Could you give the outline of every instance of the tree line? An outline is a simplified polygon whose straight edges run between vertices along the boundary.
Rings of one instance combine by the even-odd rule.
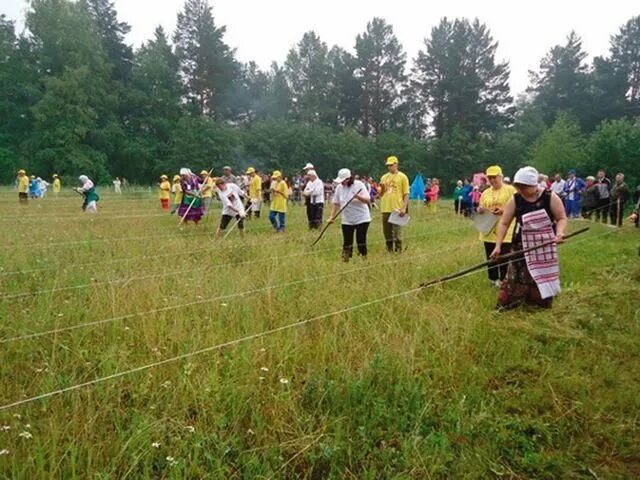
[[[182,166],[219,169],[225,164],[269,170],[277,168],[293,173],[309,160],[327,177],[344,165],[364,174],[378,174],[387,154],[399,155],[404,171],[440,177],[450,182],[496,162],[510,171],[528,162],[549,173],[573,167],[589,174],[601,167],[640,179],[640,16],[631,18],[612,35],[608,54],[588,62],[579,35],[570,31],[564,44],[553,46],[532,74],[527,93],[514,100],[509,88],[509,63],[496,58],[497,43],[488,26],[478,20],[444,18],[426,35],[421,51],[409,60],[390,23],[374,17],[354,40],[353,49],[327,45],[314,31],[307,32],[289,51],[283,64],[274,63],[264,72],[254,62],[242,63],[225,40],[226,27],[217,24],[208,0],[186,0],[172,35],[157,27],[153,37],[135,49],[125,41],[131,26],[120,21],[111,0],[31,0],[26,16],[24,32],[16,33],[14,22],[0,15],[0,176],[7,183],[21,166],[46,178],[55,172],[69,178],[83,172],[102,182],[119,175],[142,184]]]

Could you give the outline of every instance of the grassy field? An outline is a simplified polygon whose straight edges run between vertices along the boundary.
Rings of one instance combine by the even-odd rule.
[[[2,226],[0,241],[0,406],[303,321],[309,322],[36,401],[0,410],[0,477],[25,479],[344,478],[360,479],[501,478],[638,478],[640,474],[640,231],[629,227],[616,231],[598,224],[561,248],[563,291],[551,311],[494,312],[496,293],[483,272],[425,291],[388,298],[415,288],[418,284],[483,260],[483,249],[468,221],[453,217],[449,203],[433,214],[417,203],[412,209],[413,223],[405,230],[407,251],[399,256],[384,254],[379,215],[375,215],[370,234],[370,257],[344,265],[340,260],[341,235],[336,225],[315,248],[308,247],[316,235],[306,231],[303,208],[291,207],[286,235],[273,234],[266,218],[251,221],[244,243],[234,231],[224,242],[211,239],[220,209],[206,225],[178,230],[176,218],[161,213],[156,197],[144,193],[119,197],[104,193],[99,215],[82,215],[78,195],[68,193],[19,207],[15,192],[1,190]]]

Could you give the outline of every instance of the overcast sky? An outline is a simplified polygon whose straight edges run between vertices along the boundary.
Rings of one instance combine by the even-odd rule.
[[[566,35],[574,28],[582,38],[585,50],[592,56],[606,54],[610,36],[631,17],[640,14],[640,0],[581,1],[575,0],[457,0],[433,1],[386,0],[212,0],[216,23],[227,27],[226,42],[237,50],[237,58],[242,61],[255,60],[261,68],[268,68],[272,61],[282,62],[288,50],[310,29],[314,29],[329,46],[336,44],[351,50],[355,43],[355,36],[364,30],[368,21],[375,16],[383,17],[391,23],[409,58],[413,59],[422,47],[424,39],[443,16],[478,18],[489,26],[495,40],[499,40],[498,57],[509,61],[511,68],[511,86],[515,96],[528,86],[528,70],[537,68],[540,60],[553,44],[564,43]],[[174,30],[177,12],[182,8],[183,0],[115,0],[119,18],[133,26],[128,41],[136,46],[150,38],[156,26],[161,24],[170,34]],[[0,12],[18,21],[20,29],[26,6],[26,0],[0,0]]]

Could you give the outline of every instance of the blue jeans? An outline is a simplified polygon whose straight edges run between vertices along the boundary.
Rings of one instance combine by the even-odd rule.
[[[269,219],[274,229],[278,231],[284,231],[285,227],[285,213],[281,212],[277,212],[272,210],[269,215]],[[277,222],[276,220],[277,217]]]
[[[577,218],[579,217],[580,209],[580,200],[578,199],[573,200],[565,199],[565,207],[567,216],[571,218]]]

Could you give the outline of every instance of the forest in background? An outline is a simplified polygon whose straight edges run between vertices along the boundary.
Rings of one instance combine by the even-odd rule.
[[[310,160],[325,178],[345,166],[363,174],[379,175],[386,155],[398,155],[403,171],[444,178],[444,186],[496,162],[510,172],[527,163],[549,174],[575,167],[584,176],[604,167],[611,174],[625,172],[630,184],[640,181],[640,16],[633,17],[612,34],[608,55],[589,60],[578,34],[569,28],[565,44],[552,46],[531,75],[527,92],[515,99],[509,89],[509,63],[496,58],[497,43],[488,26],[478,19],[444,18],[426,34],[422,49],[414,59],[408,59],[389,22],[374,17],[348,47],[327,45],[313,30],[308,32],[290,49],[283,64],[274,63],[265,72],[253,62],[241,63],[225,40],[226,27],[217,24],[208,0],[186,0],[173,33],[158,27],[153,37],[135,49],[125,41],[131,26],[119,20],[114,4],[108,0],[31,0],[22,32],[17,32],[14,21],[0,14],[0,181],[10,183],[19,167],[48,179],[55,172],[71,182],[80,172],[106,183],[115,175],[143,184],[151,184],[160,173],[174,173],[182,166],[219,170],[228,163],[239,169],[251,165],[263,170],[281,169],[289,176]]]

